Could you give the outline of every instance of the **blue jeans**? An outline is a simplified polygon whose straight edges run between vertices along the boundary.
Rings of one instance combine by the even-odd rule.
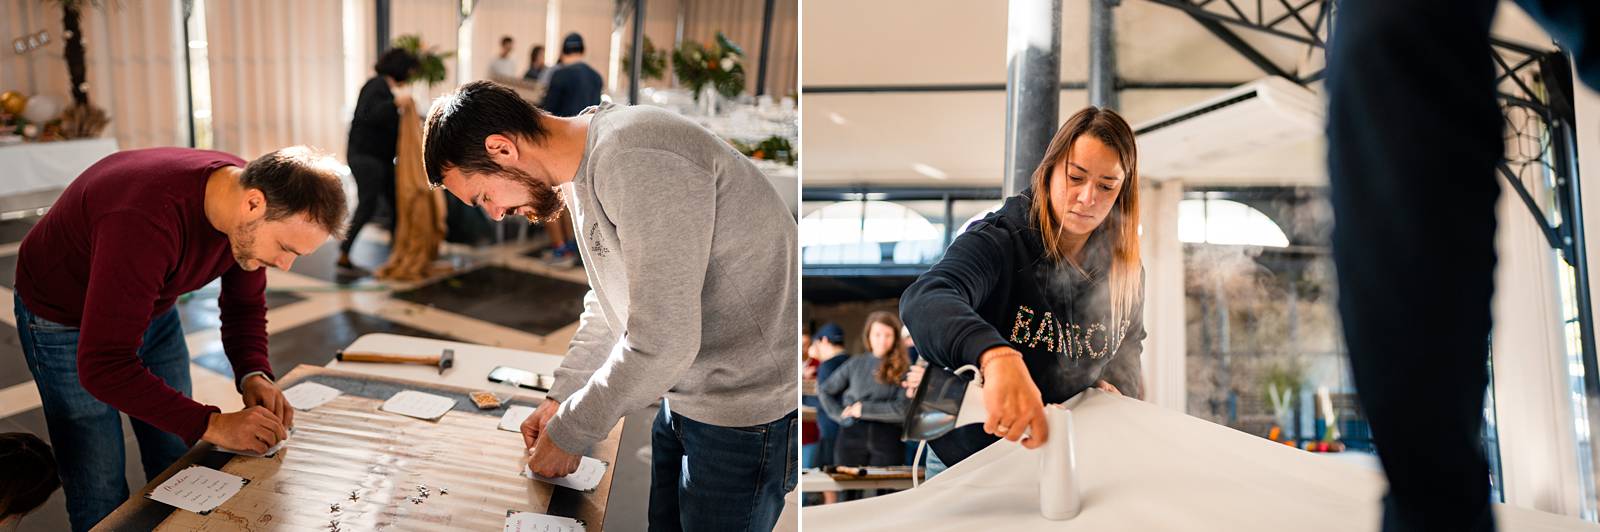
[[[784,506],[784,496],[795,488],[798,479],[796,450],[798,427],[797,413],[793,412],[773,422],[749,427],[725,427],[705,424],[672,412],[664,399],[654,424],[652,438],[653,465],[649,511],[649,531],[674,531],[691,530],[768,532],[774,527]]]
[[[90,395],[80,383],[77,365],[78,329],[43,319],[31,313],[19,297],[14,298],[17,328],[25,358],[38,388],[65,495],[72,530],[87,531],[128,498],[124,440],[120,412]],[[151,321],[138,354],[145,368],[186,396],[192,395],[188,352],[176,308]],[[180,437],[133,418],[131,422],[138,445],[146,482],[153,479],[190,449]]]

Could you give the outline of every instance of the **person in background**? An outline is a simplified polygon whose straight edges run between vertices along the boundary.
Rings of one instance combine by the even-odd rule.
[[[603,87],[603,80],[599,73],[585,62],[585,47],[583,38],[577,33],[570,33],[564,38],[559,67],[550,72],[546,91],[541,107],[555,117],[574,117],[586,109],[600,104]],[[563,209],[559,217],[546,222],[546,229],[553,249],[544,257],[551,265],[561,267],[582,266],[581,256],[576,247],[570,213]]]
[[[545,62],[544,53],[545,47],[542,45],[535,45],[530,52],[529,66],[522,78],[528,81],[539,81],[547,68]]]
[[[499,55],[489,64],[490,79],[514,79],[518,78],[517,66],[511,55],[514,50],[514,39],[509,34],[501,38]]]
[[[989,414],[985,424],[960,427],[928,443],[937,455],[951,466],[1002,438],[1036,449],[1049,438],[1043,410],[1045,403],[1061,403],[1089,388],[1141,398],[1140,357],[1145,333],[1142,320],[1143,293],[1138,231],[1138,181],[1136,143],[1132,129],[1114,111],[1088,106],[1073,115],[1061,125],[1032,177],[1032,187],[1008,199],[998,211],[973,224],[951,244],[944,257],[905,290],[899,309],[930,366],[926,371],[953,371],[969,365],[982,372],[984,402]],[[1032,437],[1021,439],[1030,428]]]
[[[600,74],[585,61],[585,47],[584,40],[579,33],[571,33],[564,37],[560,59],[561,66],[551,73],[545,96],[540,106],[552,115],[558,117],[573,117],[589,107],[600,105],[604,82]]]
[[[0,471],[0,531],[19,530],[21,518],[43,504],[61,485],[57,472],[57,467],[50,446],[33,434],[23,433],[5,433],[0,435]]]
[[[352,263],[349,254],[360,231],[373,218],[381,198],[391,206],[395,205],[395,162],[399,129],[399,104],[411,104],[412,97],[402,89],[419,65],[418,59],[406,50],[392,47],[373,65],[376,75],[368,80],[360,90],[350,128],[347,146],[347,160],[357,187],[357,205],[340,248],[337,265],[342,274],[353,277],[366,276],[369,272]]]
[[[900,438],[906,401],[900,384],[910,366],[900,335],[902,324],[892,311],[877,311],[869,315],[863,329],[864,342],[869,351],[866,355],[851,357],[819,386],[818,396],[828,416],[839,422],[840,430],[835,447],[835,464],[853,466],[888,466],[905,464],[904,446]]]
[[[833,374],[851,358],[845,347],[845,335],[841,326],[831,322],[823,325],[813,337],[811,349],[811,358],[817,363],[816,376],[820,396],[820,383],[826,382]],[[810,454],[806,455],[806,467],[821,467],[834,464],[835,448],[839,431],[839,423],[822,408],[819,399],[815,404],[819,409],[816,421],[819,432],[819,437]],[[838,501],[838,492],[829,491],[823,493],[824,504],[830,504]]]

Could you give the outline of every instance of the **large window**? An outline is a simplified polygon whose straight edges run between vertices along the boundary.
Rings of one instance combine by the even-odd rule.
[[[1245,189],[1190,190],[1179,204],[1179,238],[1184,244],[1187,330],[1188,406],[1189,414],[1260,436],[1271,436],[1303,448],[1307,442],[1336,440],[1352,450],[1370,449],[1370,433],[1356,403],[1355,391],[1338,324],[1334,272],[1327,230],[1329,219],[1325,190],[1287,187],[1260,187]]]

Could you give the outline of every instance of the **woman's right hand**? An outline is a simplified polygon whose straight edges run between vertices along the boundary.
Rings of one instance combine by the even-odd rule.
[[[1020,443],[1026,448],[1032,449],[1044,445],[1048,429],[1045,420],[1041,395],[1022,359],[1021,353],[1007,346],[987,349],[980,358],[980,365],[983,376],[983,395],[988,417],[984,425],[984,431],[1011,441],[1019,441],[1025,431],[1031,429],[1031,436]]]
[[[901,384],[905,391],[906,398],[914,398],[916,392],[919,386],[925,370],[924,366],[920,364],[910,366]]]

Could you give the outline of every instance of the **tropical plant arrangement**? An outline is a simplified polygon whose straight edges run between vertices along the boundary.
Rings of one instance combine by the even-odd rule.
[[[660,80],[664,79],[668,55],[666,51],[656,49],[649,37],[645,36],[643,40],[643,62],[640,66],[641,70],[641,79],[653,79]],[[622,60],[622,66],[625,72],[632,72],[631,56],[625,56]]]
[[[685,41],[673,53],[673,69],[679,80],[689,88],[698,102],[702,87],[710,86],[723,97],[732,98],[740,94],[745,88],[745,76],[742,62],[744,51],[719,31],[716,35],[714,44],[708,46],[694,41]]]
[[[425,46],[419,35],[411,34],[406,34],[395,37],[393,47],[409,51],[419,61],[415,80],[425,81],[429,87],[446,80],[448,73],[445,61],[455,55],[456,51],[438,51],[437,47]]]

